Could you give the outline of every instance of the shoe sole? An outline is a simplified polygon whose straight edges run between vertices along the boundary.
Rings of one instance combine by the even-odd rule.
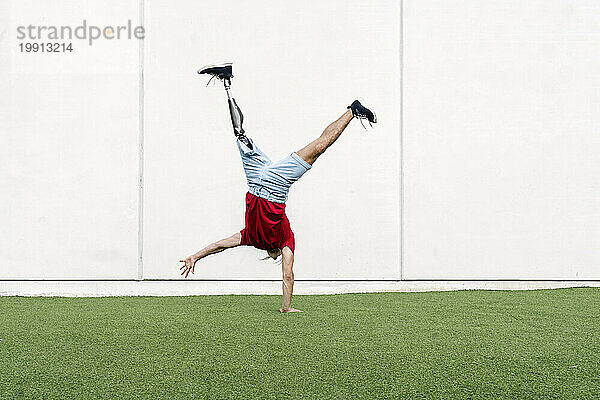
[[[201,74],[201,70],[202,71],[209,68],[220,67],[231,66],[232,64],[232,62],[223,62],[221,63],[217,63],[203,66],[198,70],[198,74]]]

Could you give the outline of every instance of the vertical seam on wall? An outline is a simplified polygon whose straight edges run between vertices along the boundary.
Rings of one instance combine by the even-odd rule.
[[[404,15],[404,0],[400,0],[400,48],[399,50],[400,64],[400,122],[399,126],[400,132],[399,138],[400,154],[399,168],[400,176],[400,196],[399,201],[400,237],[400,254],[399,258],[400,270],[400,280],[404,280],[404,263],[405,259],[404,254],[404,117],[403,113],[404,109],[404,99],[403,95],[404,77]]]
[[[139,102],[138,107],[139,116],[138,123],[139,130],[138,157],[138,246],[137,280],[143,280],[144,275],[143,260],[143,225],[144,175],[144,87],[144,46],[145,36],[138,41],[139,51],[139,67],[138,98]],[[139,0],[139,10],[140,26],[145,27],[144,14],[144,5],[145,0]]]

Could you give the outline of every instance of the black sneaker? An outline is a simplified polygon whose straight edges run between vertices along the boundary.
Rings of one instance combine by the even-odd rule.
[[[375,113],[370,110],[362,105],[358,100],[354,100],[351,105],[346,108],[351,109],[353,116],[360,120],[367,119],[371,125],[371,123],[376,123],[377,119]],[[361,123],[362,125],[362,120]]]
[[[221,80],[230,79],[233,77],[232,70],[232,63],[221,63],[219,64],[209,65],[202,68],[198,70],[198,74],[204,74],[211,75],[209,82],[216,78]]]

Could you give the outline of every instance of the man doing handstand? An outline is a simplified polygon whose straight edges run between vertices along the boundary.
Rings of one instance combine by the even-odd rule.
[[[209,255],[242,245],[250,245],[267,251],[268,255],[275,260],[282,255],[283,293],[283,303],[280,312],[301,312],[291,306],[294,281],[293,267],[295,244],[295,239],[285,212],[285,205],[291,185],[310,169],[320,155],[335,142],[353,118],[365,119],[372,123],[376,123],[376,115],[356,99],[339,118],[328,126],[319,137],[298,151],[292,153],[280,161],[274,162],[259,148],[253,140],[247,137],[242,127],[243,115],[231,93],[232,64],[226,63],[202,68],[197,73],[211,75],[211,79],[223,80],[228,98],[229,108],[235,136],[249,188],[246,198],[245,227],[239,232],[209,245],[183,260],[182,273],[187,278],[191,271],[193,275],[196,262]]]

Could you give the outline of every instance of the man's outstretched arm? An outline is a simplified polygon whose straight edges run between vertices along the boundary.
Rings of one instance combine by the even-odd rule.
[[[180,269],[182,271],[181,275],[185,274],[185,279],[190,273],[194,274],[195,263],[199,260],[209,255],[221,252],[229,248],[238,247],[241,243],[241,236],[240,232],[237,232],[231,236],[210,244],[196,253],[179,262],[185,263]]]

